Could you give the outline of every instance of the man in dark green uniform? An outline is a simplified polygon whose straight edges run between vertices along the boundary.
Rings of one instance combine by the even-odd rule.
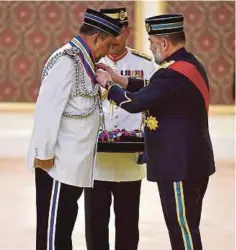
[[[185,50],[184,16],[177,14],[168,14],[149,18],[145,20],[150,43],[150,48],[160,68],[151,78],[149,84],[145,87],[144,81],[125,77],[113,72],[111,68],[102,65],[98,66],[106,71],[99,69],[97,73],[97,81],[108,90],[108,99],[113,101],[118,106],[132,113],[145,112],[145,117],[144,121],[147,159],[147,177],[149,181],[157,182],[159,190],[163,212],[168,230],[173,250],[201,250],[202,246],[199,228],[203,198],[208,184],[209,176],[215,172],[214,158],[208,126],[209,92],[209,86],[207,76],[204,68],[197,58]]]

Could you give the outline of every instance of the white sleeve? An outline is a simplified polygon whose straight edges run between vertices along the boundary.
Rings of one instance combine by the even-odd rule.
[[[65,108],[69,98],[74,80],[74,67],[73,62],[70,58],[66,56],[62,56],[53,66],[44,80],[41,86],[38,98],[36,104],[34,124],[34,139],[33,137],[35,152],[35,158],[43,160],[52,159],[54,156],[54,151],[61,120],[62,114]]]

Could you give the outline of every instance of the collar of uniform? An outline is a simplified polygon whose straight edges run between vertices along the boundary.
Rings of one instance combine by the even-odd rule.
[[[188,53],[185,48],[182,48],[180,49],[175,52],[170,56],[166,58],[164,62],[173,61],[177,61],[181,59],[187,55]]]
[[[82,46],[83,46],[86,52],[87,52],[91,59],[93,63],[95,63],[94,58],[94,57],[91,50],[89,46],[83,38],[79,36],[76,36],[72,39],[72,41],[76,47],[77,45],[75,41],[74,43],[73,40],[74,39],[80,42]]]
[[[126,47],[125,50],[119,55],[114,55],[108,54],[107,57],[114,62],[116,62],[120,60],[125,56],[126,56],[127,52],[128,54],[128,50]]]

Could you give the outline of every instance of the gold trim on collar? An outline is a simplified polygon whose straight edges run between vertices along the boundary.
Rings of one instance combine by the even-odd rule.
[[[160,69],[163,68],[161,69],[165,68],[163,69],[167,68],[174,63],[176,62],[172,60],[170,61],[165,61],[160,64],[158,68],[159,69]]]

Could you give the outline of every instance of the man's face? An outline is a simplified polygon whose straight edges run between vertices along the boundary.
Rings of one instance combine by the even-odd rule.
[[[97,62],[103,57],[109,53],[109,50],[111,46],[114,41],[115,38],[111,36],[102,37],[98,35],[95,43],[94,48],[95,53],[94,54],[96,63]]]
[[[113,43],[111,47],[110,46],[109,54],[118,55],[116,54],[121,54],[124,50],[124,49],[126,46],[126,42],[130,33],[130,27],[126,26],[123,26],[121,30],[121,33],[115,38]]]
[[[150,49],[152,52],[156,63],[158,64],[162,63],[165,59],[165,50],[163,44],[164,41],[160,38],[159,38],[156,36],[150,35],[149,37],[150,45]]]

